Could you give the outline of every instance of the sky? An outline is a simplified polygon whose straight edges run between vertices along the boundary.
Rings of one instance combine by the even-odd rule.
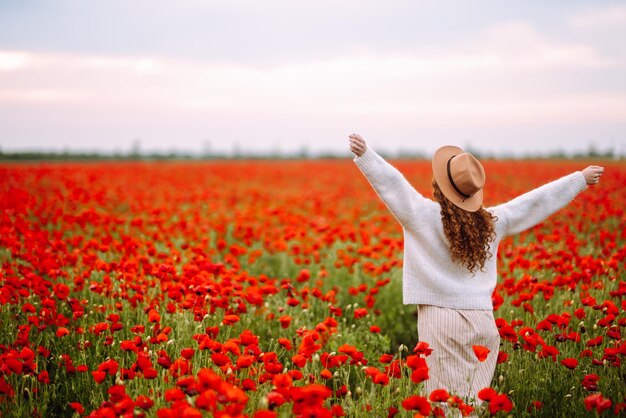
[[[79,0],[0,0],[0,151],[9,151],[145,152],[238,153],[347,153],[347,135],[359,132],[373,148],[386,153],[431,153],[441,145],[452,144],[496,155],[515,155],[586,151],[590,147],[626,155],[626,1],[481,1],[355,0],[314,2],[239,0],[218,1],[182,0],[89,1]]]

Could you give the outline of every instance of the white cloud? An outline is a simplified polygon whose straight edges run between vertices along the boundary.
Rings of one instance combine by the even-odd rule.
[[[592,93],[578,94],[575,89],[564,96],[546,92],[545,86],[561,71],[611,66],[611,61],[600,56],[588,47],[549,41],[528,24],[515,23],[492,28],[486,31],[475,45],[440,51],[364,54],[349,57],[301,62],[272,67],[250,67],[166,58],[74,55],[68,54],[0,53],[6,68],[12,67],[13,74],[24,73],[20,78],[0,83],[0,102],[67,103],[83,102],[86,107],[102,104],[125,106],[147,105],[191,110],[199,112],[222,111],[264,111],[340,114],[391,112],[428,115],[433,118],[454,116],[459,118],[492,117],[520,120],[520,114],[538,121],[546,116],[597,118],[602,116],[623,119],[623,96]],[[536,86],[524,81],[530,73]]]
[[[44,89],[0,89],[0,102],[11,102],[36,104],[49,103],[58,103],[69,104],[80,103],[84,104],[91,100],[96,99],[92,96],[90,96],[84,92],[67,90],[67,89],[58,90],[48,88]]]
[[[569,16],[568,23],[575,28],[590,29],[600,28],[605,29],[607,26],[612,27],[620,27],[624,28],[626,25],[626,6],[621,4],[602,8],[590,9],[584,12]]]
[[[272,66],[254,66],[151,54],[125,55],[50,53],[26,51],[0,51],[0,105],[21,104],[12,112],[25,112],[20,120],[28,121],[30,116],[52,108],[59,115],[67,114],[69,127],[76,110],[86,130],[105,122],[106,127],[129,126],[136,122],[158,133],[166,125],[168,132],[207,132],[207,118],[220,119],[212,126],[221,126],[215,136],[236,137],[239,120],[258,120],[268,137],[258,141],[280,141],[276,122],[292,117],[302,123],[309,121],[318,133],[344,123],[376,121],[390,130],[417,124],[481,126],[491,129],[495,127],[590,123],[626,124],[626,92],[603,80],[605,72],[618,70],[624,59],[598,50],[591,44],[549,36],[527,22],[508,22],[489,27],[473,37],[438,48],[360,50],[341,56],[319,56]],[[63,121],[55,117],[54,126],[61,126]]]
[[[25,67],[28,63],[30,58],[30,54],[25,52],[0,51],[0,72],[7,72],[16,71],[21,69]]]
[[[159,64],[157,60],[149,58],[108,57],[107,56],[93,56],[95,57],[81,58],[78,63],[78,64],[88,69],[103,70],[109,70],[130,71],[142,74],[146,74],[158,72]]]
[[[530,24],[525,22],[510,22],[493,26],[487,30],[478,42],[481,46],[480,48],[496,54],[501,61],[508,63],[508,67],[531,69],[559,68],[563,69],[605,67],[612,64],[612,59],[602,56],[591,46],[581,43],[557,41],[547,37]]]

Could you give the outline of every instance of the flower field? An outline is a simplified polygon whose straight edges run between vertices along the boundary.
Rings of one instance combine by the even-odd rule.
[[[479,393],[481,405],[438,389],[430,394],[419,391],[428,375],[424,360],[429,346],[417,343],[415,307],[401,304],[402,231],[349,158],[342,160],[294,161],[127,162],[0,164],[0,416],[62,416],[255,417],[395,417],[476,415],[565,417],[626,415],[625,326],[626,312],[626,163],[593,161],[607,167],[601,182],[581,193],[570,205],[533,229],[503,241],[498,251],[499,283],[492,299],[502,342],[499,353],[488,353],[476,345],[477,362],[487,356],[499,356],[493,384]],[[494,205],[589,164],[581,161],[486,161],[485,206]],[[394,163],[420,191],[430,197],[431,170],[429,161],[398,161]]]

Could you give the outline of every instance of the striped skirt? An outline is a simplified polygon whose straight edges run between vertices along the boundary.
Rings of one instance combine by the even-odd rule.
[[[427,342],[433,351],[426,359],[429,370],[429,379],[425,381],[425,396],[434,390],[441,388],[468,401],[476,400],[478,391],[490,385],[495,371],[500,341],[499,333],[491,310],[463,310],[439,307],[431,305],[418,305],[418,337],[420,341]],[[480,345],[488,348],[490,352],[485,360],[481,363],[477,358],[473,349],[473,345]]]

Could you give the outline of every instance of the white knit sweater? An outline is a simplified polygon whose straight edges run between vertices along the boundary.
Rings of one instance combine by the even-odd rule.
[[[403,304],[425,304],[458,309],[492,309],[491,296],[497,281],[496,263],[498,242],[505,236],[518,233],[534,226],[570,202],[576,195],[587,187],[583,174],[578,171],[542,186],[503,204],[488,209],[498,218],[495,224],[496,238],[490,249],[493,256],[486,261],[483,271],[476,271],[473,276],[467,268],[451,259],[448,242],[443,230],[439,204],[423,196],[412,187],[402,174],[369,147],[362,156],[353,158],[356,164],[393,215],[403,227],[404,241]]]

